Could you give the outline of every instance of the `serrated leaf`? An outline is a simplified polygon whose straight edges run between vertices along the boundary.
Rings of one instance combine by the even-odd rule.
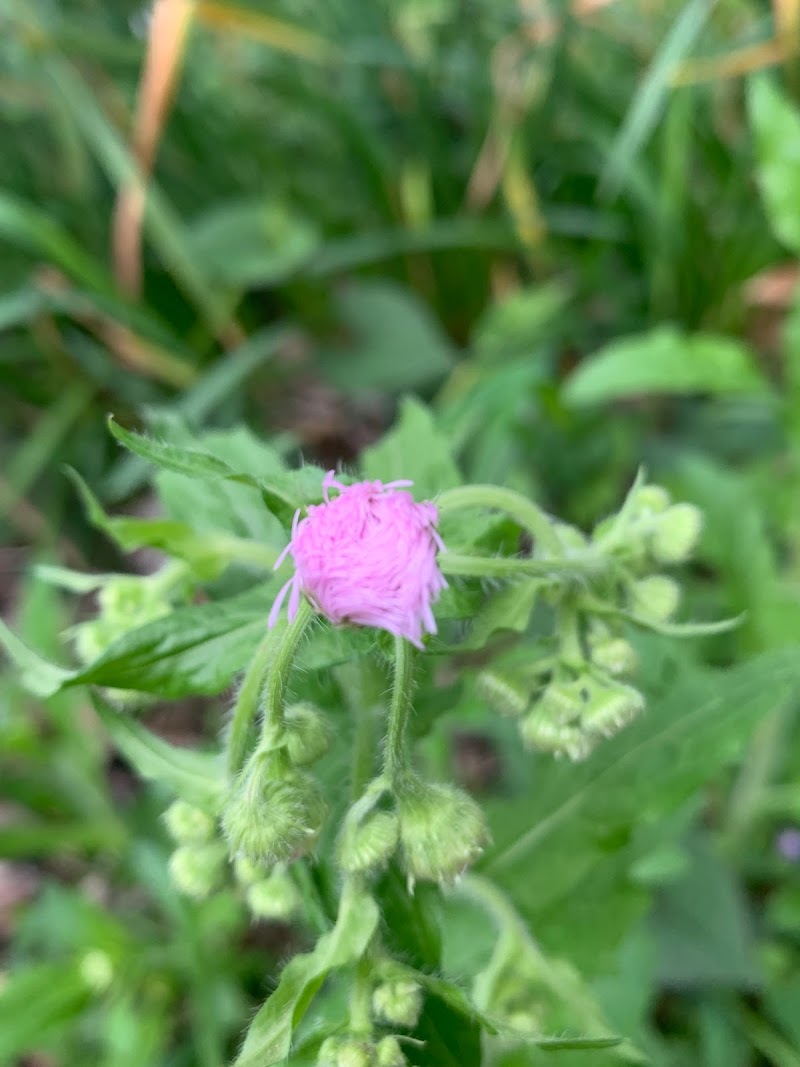
[[[565,403],[575,406],[602,404],[628,398],[654,394],[683,395],[701,393],[763,392],[770,388],[758,369],[755,356],[746,345],[727,337],[708,334],[684,335],[672,326],[660,326],[651,331],[614,341],[581,363],[568,379],[562,393]]]
[[[193,477],[205,479],[228,479],[260,489],[259,481],[250,475],[237,472],[221,460],[207,452],[192,448],[184,448],[125,430],[109,416],[108,427],[112,435],[131,452],[147,460],[158,467]]]
[[[385,482],[408,478],[414,482],[413,493],[418,500],[430,499],[443,490],[461,484],[461,478],[445,436],[437,427],[429,410],[413,398],[407,397],[401,401],[398,418],[392,430],[377,443],[362,452],[362,471],[366,479],[379,479]]]
[[[545,583],[536,578],[524,578],[507,585],[489,596],[474,617],[473,623],[465,641],[458,646],[465,649],[477,649],[483,647],[492,635],[498,631],[507,630],[520,633],[526,630],[539,593]]]
[[[372,897],[362,892],[345,889],[340,904],[340,911],[335,927],[320,938],[312,952],[294,957],[284,968],[277,987],[253,1019],[241,1050],[232,1067],[270,1067],[281,1062],[290,1052],[293,1033],[328,974],[334,970],[355,963],[366,951],[378,927],[379,911]]]
[[[225,787],[223,767],[218,756],[176,747],[155,735],[139,722],[109,706],[98,694],[92,693],[92,703],[111,739],[141,777],[166,784],[179,796],[187,801],[214,809]]]
[[[756,175],[769,221],[775,234],[781,242],[794,252],[800,252],[800,116],[771,78],[764,76],[752,79],[749,83],[747,97],[749,116],[753,128],[757,162]]]
[[[245,593],[219,601],[181,608],[131,631],[119,638],[92,664],[69,678],[69,685],[86,684],[151,693],[173,698],[194,694],[213,695],[223,692],[246,665],[266,630],[267,616],[277,585],[275,579]]]

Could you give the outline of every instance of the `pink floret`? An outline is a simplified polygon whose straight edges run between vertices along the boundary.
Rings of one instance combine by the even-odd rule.
[[[308,516],[300,521],[296,513],[290,542],[275,565],[277,569],[289,553],[295,562],[295,573],[278,594],[269,616],[269,627],[274,625],[285,596],[289,592],[289,619],[295,618],[301,595],[305,595],[312,605],[335,624],[349,623],[376,627],[405,638],[420,648],[424,633],[437,633],[432,607],[447,584],[437,565],[436,556],[444,547],[436,529],[439,511],[431,502],[417,503],[405,488],[413,483],[406,481],[387,482],[373,481],[344,486],[329,471],[323,482],[324,504],[308,506]],[[328,495],[331,487],[340,491],[333,499]]]

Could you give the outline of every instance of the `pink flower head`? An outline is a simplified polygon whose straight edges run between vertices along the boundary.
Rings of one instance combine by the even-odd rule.
[[[335,480],[332,470],[323,479],[324,503],[307,507],[308,515],[299,522],[299,511],[295,514],[291,540],[275,564],[276,570],[290,553],[295,563],[295,573],[279,592],[269,616],[269,627],[273,626],[289,588],[289,619],[294,619],[302,592],[316,609],[336,624],[349,623],[376,627],[405,638],[420,648],[423,634],[437,632],[432,607],[447,584],[436,563],[437,550],[445,550],[436,528],[439,512],[432,502],[417,503],[406,489],[411,481],[361,482],[347,487]],[[332,487],[340,492],[332,500],[328,494]]]

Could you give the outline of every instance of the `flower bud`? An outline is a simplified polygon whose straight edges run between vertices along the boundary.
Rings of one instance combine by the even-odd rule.
[[[604,737],[612,736],[625,726],[644,710],[645,702],[643,695],[634,687],[615,682],[607,685],[596,682],[591,686],[591,697],[584,711],[581,725],[590,733]]]
[[[700,509],[689,503],[679,503],[668,508],[660,518],[650,540],[650,551],[656,561],[663,564],[675,564],[685,562],[691,555],[699,540],[703,525],[703,515]]]
[[[338,1050],[343,1038],[339,1036],[328,1036],[322,1043],[318,1052],[316,1063],[318,1067],[336,1067]]]
[[[343,872],[350,874],[365,874],[378,871],[386,866],[397,848],[399,837],[399,824],[397,816],[393,812],[371,811],[360,823],[347,818],[338,845],[338,859]]]
[[[171,804],[164,814],[164,818],[169,835],[179,844],[199,844],[209,841],[214,836],[215,824],[214,819],[201,809],[179,798]]]
[[[264,863],[255,863],[244,856],[240,855],[235,858],[234,863],[234,872],[237,882],[241,885],[247,887],[265,879],[269,872]]]
[[[222,815],[222,827],[234,854],[241,854],[253,862],[268,866],[293,859],[307,852],[314,844],[324,821],[325,805],[317,783],[306,773],[296,770],[287,770],[281,760],[268,752],[256,751],[249,759],[235,784]]]
[[[330,730],[327,722],[321,713],[310,703],[304,702],[287,707],[285,713],[285,745],[290,762],[296,766],[311,764],[317,761],[327,752],[330,742]]]
[[[256,882],[249,887],[246,895],[247,903],[254,917],[274,921],[287,921],[300,909],[301,897],[293,881],[285,870],[276,870],[266,879]]]
[[[640,486],[635,495],[635,505],[637,513],[654,515],[664,513],[671,504],[669,492],[661,486],[653,484]]]
[[[80,962],[80,975],[84,981],[94,993],[99,994],[105,993],[111,985],[114,978],[114,968],[112,958],[104,951],[97,949],[92,949],[83,956]]]
[[[636,670],[638,663],[638,658],[634,648],[629,642],[622,638],[611,638],[592,645],[591,650],[591,659],[596,666],[614,676],[632,675]]]
[[[679,605],[681,594],[680,584],[665,575],[651,575],[634,583],[631,590],[632,602],[632,611],[644,620],[660,623],[668,621],[675,613]]]
[[[338,1045],[334,1062],[335,1067],[372,1067],[373,1061],[373,1048],[370,1042],[351,1038],[345,1038]]]
[[[209,844],[195,845],[182,845],[170,856],[169,869],[172,880],[178,890],[184,894],[198,900],[206,898],[221,885],[225,869],[226,853],[225,846],[220,842],[216,841]]]
[[[378,1020],[393,1026],[412,1029],[418,1022],[422,1007],[422,989],[417,982],[406,980],[398,980],[381,984],[373,991],[372,1004],[373,1013]]]
[[[567,756],[574,761],[580,761],[589,756],[596,746],[596,739],[577,724],[557,723],[550,718],[540,702],[520,723],[520,733],[526,747],[557,756]]]
[[[489,840],[489,835],[481,808],[465,793],[450,784],[415,781],[399,798],[400,835],[405,868],[411,880],[449,881],[455,878],[480,855]]]
[[[399,1043],[396,1037],[390,1035],[385,1037],[378,1042],[375,1049],[375,1054],[373,1062],[375,1067],[406,1067],[407,1062]]]
[[[492,710],[502,715],[514,717],[524,714],[530,703],[530,695],[527,689],[522,687],[516,682],[495,670],[483,670],[476,676],[476,689],[478,694]]]

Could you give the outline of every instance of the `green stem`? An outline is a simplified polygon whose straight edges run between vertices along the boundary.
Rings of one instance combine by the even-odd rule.
[[[372,1033],[371,1008],[372,980],[373,963],[368,954],[358,962],[352,984],[349,1005],[350,1028],[353,1033],[360,1036],[366,1036]]]
[[[384,754],[384,768],[387,781],[392,786],[407,773],[408,765],[406,749],[406,737],[408,720],[412,709],[412,693],[414,660],[412,647],[404,638],[397,636],[395,640],[395,659],[392,695],[388,718],[388,728]]]
[[[285,676],[300,637],[313,614],[306,600],[302,600],[295,621],[284,631],[268,631],[258,646],[245,674],[234,709],[228,740],[228,768],[230,776],[235,776],[241,769],[247,754],[252,726],[257,714],[261,695],[268,675],[273,688],[277,685],[281,686],[279,699],[282,699]],[[287,657],[287,642],[291,634],[294,639]],[[300,634],[295,632],[300,623]]]
[[[444,574],[480,577],[510,577],[527,575],[544,577],[561,575],[574,576],[583,576],[600,573],[612,565],[612,561],[607,557],[594,552],[588,552],[568,558],[552,559],[538,559],[485,557],[447,552],[440,553],[437,559],[438,566]]]
[[[557,557],[563,556],[563,548],[553,522],[545,512],[523,495],[512,490],[490,485],[468,485],[444,491],[438,498],[436,502],[440,512],[472,507],[481,507],[504,511],[513,518],[537,540],[543,550]]]
[[[264,690],[262,732],[266,741],[274,730],[282,725],[286,689],[293,662],[300,643],[314,616],[313,609],[305,598],[301,598],[297,613],[294,619],[283,632],[268,674]]]

